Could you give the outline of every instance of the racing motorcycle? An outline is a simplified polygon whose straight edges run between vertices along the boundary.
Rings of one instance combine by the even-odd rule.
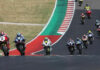
[[[50,46],[45,46],[44,48],[46,55],[50,55]]]
[[[83,2],[84,1],[79,0],[79,6],[82,6]]]
[[[81,23],[84,24],[85,22],[85,17],[81,16]]]
[[[98,20],[96,20],[95,26],[98,28],[100,25],[100,21]]]
[[[97,29],[98,35],[100,35],[100,24]]]
[[[82,46],[81,42],[78,41],[76,44],[77,49],[79,50],[79,54],[82,54]]]
[[[20,52],[21,56],[24,56],[25,54],[25,42],[22,41],[24,40],[20,37],[18,37],[15,43],[16,43],[16,47],[19,52]]]
[[[93,38],[92,34],[89,34],[88,36],[88,40],[90,44],[94,44],[93,43],[94,38]]]
[[[89,20],[91,17],[91,10],[87,10],[86,13],[86,14]]]
[[[6,37],[5,36],[1,36],[0,39],[0,48],[3,52],[5,56],[9,56],[9,51],[6,45],[8,43],[4,40],[6,40]]]
[[[73,55],[75,51],[75,50],[74,46],[69,46],[68,49],[71,55]]]
[[[45,52],[46,55],[50,55],[51,50],[52,50],[50,46],[50,43],[48,42],[46,42],[44,46],[43,44]]]
[[[87,40],[83,40],[83,45],[87,50],[88,46],[88,41]]]

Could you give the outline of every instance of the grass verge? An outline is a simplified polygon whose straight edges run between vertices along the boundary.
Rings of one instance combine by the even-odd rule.
[[[51,14],[54,7],[55,1],[56,0],[19,0],[21,1],[17,0],[0,0],[0,22],[16,22],[20,23],[18,22],[23,23],[33,23],[37,24],[35,23],[41,24],[45,24],[48,20]]]
[[[14,42],[13,42],[16,36],[17,35],[15,34],[19,32],[23,34],[26,39],[26,42],[28,42],[38,35],[38,33],[42,30],[43,26],[21,26],[11,25],[7,25],[1,24],[0,27],[0,31],[3,31],[7,33],[10,39],[11,48],[14,48]]]

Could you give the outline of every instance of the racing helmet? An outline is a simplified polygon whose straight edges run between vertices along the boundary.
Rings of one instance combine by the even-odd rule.
[[[75,39],[78,41],[81,39],[78,37]]]
[[[2,30],[0,33],[0,36],[6,35],[5,34]]]
[[[82,16],[84,16],[84,13],[81,13]]]
[[[84,33],[83,38],[86,38],[86,35]]]
[[[89,6],[87,2],[86,5],[87,6]]]
[[[44,41],[48,41],[48,37],[46,37],[45,36]]]
[[[88,33],[92,33],[90,29],[88,32]]]
[[[45,43],[48,43],[48,37],[45,37],[44,40]]]
[[[17,37],[20,37],[21,35],[21,33],[17,33]]]

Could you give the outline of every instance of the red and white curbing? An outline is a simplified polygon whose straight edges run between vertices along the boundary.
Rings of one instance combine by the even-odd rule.
[[[75,7],[75,0],[68,0],[68,4],[67,8],[66,15],[63,22],[60,27],[58,31],[58,33],[62,34],[63,35],[66,31],[67,30],[68,30],[70,24],[74,15]]]

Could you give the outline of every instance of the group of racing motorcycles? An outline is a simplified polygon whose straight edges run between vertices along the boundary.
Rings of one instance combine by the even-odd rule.
[[[9,56],[10,45],[9,42],[9,38],[7,34],[8,33],[2,32],[0,32],[0,48],[3,52],[5,57],[6,56]],[[25,40],[26,40],[22,34],[21,33],[17,33],[17,34],[14,40],[15,45],[18,51],[20,52],[21,56],[24,56],[25,54],[25,47],[26,49],[25,44]],[[45,55],[50,55],[51,49],[51,42],[49,38],[47,37],[45,37],[43,41],[42,46],[43,46],[45,51]]]
[[[0,32],[0,48],[3,52],[5,56],[9,56],[10,45],[9,42],[9,38],[7,34],[8,33]],[[25,55],[25,41],[24,37],[21,33],[17,33],[15,40],[14,39],[15,45],[16,47],[18,51],[19,51],[22,56]]]
[[[75,41],[70,38],[67,43],[68,49],[71,55],[73,55],[74,54],[76,49],[79,51],[79,54],[82,54],[82,49],[85,48],[83,47],[88,48],[89,43],[90,44],[93,44],[94,36],[94,35],[90,29],[88,32],[88,33],[83,35],[82,38],[76,38],[76,41]],[[9,38],[7,34],[3,32],[1,32],[0,35],[0,48],[4,53],[5,56],[9,56],[9,48],[10,50]],[[14,41],[16,47],[19,52],[20,52],[21,56],[25,55],[25,40],[24,36],[20,33],[17,33],[16,37]],[[52,50],[51,46],[51,42],[49,38],[47,37],[45,37],[42,44],[43,47],[45,52],[45,55],[50,55],[51,50]],[[86,13],[81,13],[81,23],[84,24],[85,22],[86,16],[84,15],[87,15],[87,18],[90,19],[91,19],[91,12],[92,14],[91,9],[90,7],[87,3],[85,7],[84,6],[85,12]],[[96,24],[95,24],[97,27],[97,31],[99,31],[100,33],[100,21],[98,20],[96,20]],[[83,0],[78,0],[79,4],[79,6],[82,6],[83,2]],[[77,0],[76,1],[77,3]]]
[[[75,49],[78,49],[80,55],[81,53],[82,55],[82,49],[85,47],[87,49],[89,44],[93,44],[94,36],[94,35],[90,29],[88,32],[88,33],[83,35],[82,38],[78,38],[80,37],[76,38],[76,41],[75,41],[70,38],[68,42],[67,43],[68,49],[71,55],[73,55],[75,51]],[[85,13],[81,13],[81,23],[84,24],[85,22],[86,16],[87,14],[87,18],[90,19],[91,19],[91,12],[92,14],[91,9],[90,7],[87,3],[84,8],[85,9]],[[83,0],[78,0],[79,7],[80,6],[82,6],[83,2]],[[98,20],[97,19],[96,21],[97,23],[95,24],[98,25],[96,24],[100,22]],[[77,3],[77,0],[76,1]],[[99,25],[100,25],[100,24],[99,24]]]
[[[77,49],[79,52],[79,54],[82,54],[82,49],[85,48],[83,47],[88,48],[89,43],[90,44],[93,44],[94,36],[94,35],[90,29],[88,32],[88,33],[83,35],[82,38],[78,38],[80,37],[76,38],[76,41],[75,41],[70,38],[69,41],[68,41],[66,46],[68,46],[68,49],[71,55],[73,55],[75,53],[75,49]],[[86,5],[84,8],[86,12],[81,14],[81,23],[84,24],[85,22],[86,17],[85,14],[86,14],[88,19],[91,19],[91,12],[92,14],[90,6],[87,4]],[[47,54],[45,55],[50,55],[50,51],[52,50],[51,47],[51,42],[49,38],[45,37],[45,38],[42,45],[43,45],[45,53]],[[82,6],[83,2],[83,0],[78,0],[79,3],[79,6]],[[97,22],[99,22],[98,20]],[[76,0],[76,1],[77,1],[77,0]]]
[[[73,55],[75,53],[75,49],[77,49],[79,52],[79,54],[82,54],[82,49],[85,47],[87,49],[89,44],[93,44],[94,36],[94,35],[91,31],[90,29],[88,32],[88,33],[83,35],[82,38],[77,37],[76,40],[77,41],[75,41],[70,38],[68,42],[67,43],[68,49],[71,55]]]

